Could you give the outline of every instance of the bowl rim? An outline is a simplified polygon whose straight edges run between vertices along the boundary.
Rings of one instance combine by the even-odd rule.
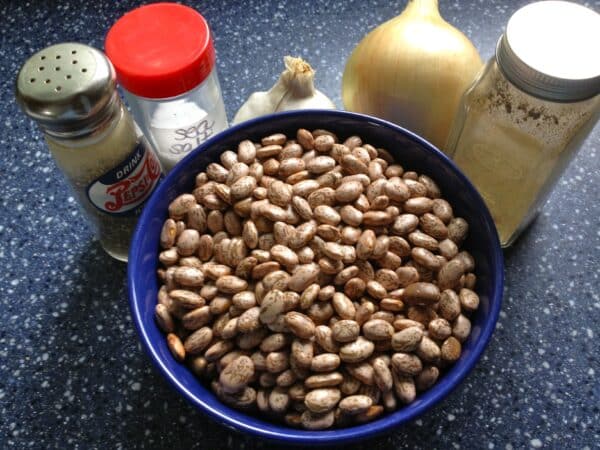
[[[493,220],[479,192],[451,159],[424,138],[398,125],[369,115],[337,110],[310,109],[285,112],[266,115],[237,124],[215,135],[184,157],[172,170],[149,198],[137,223],[131,243],[127,272],[129,303],[134,324],[144,349],[154,365],[173,387],[183,395],[185,399],[218,423],[268,440],[298,445],[323,445],[335,443],[355,442],[383,433],[393,427],[402,425],[420,415],[449,395],[475,366],[489,342],[496,325],[501,307],[504,283],[504,262],[499,240]],[[275,119],[309,115],[313,120],[315,116],[328,116],[362,121],[366,120],[398,132],[441,158],[472,191],[484,207],[482,211],[484,221],[489,229],[493,246],[493,278],[498,281],[490,298],[490,312],[481,329],[480,336],[467,356],[464,365],[456,370],[450,370],[444,374],[444,383],[437,384],[420,395],[419,401],[405,406],[372,422],[361,425],[332,430],[312,431],[297,429],[274,423],[263,421],[267,426],[262,428],[248,423],[243,419],[249,415],[242,411],[235,411],[233,416],[222,410],[209,405],[183,385],[162,360],[145,327],[136,292],[138,288],[135,275],[138,271],[138,263],[145,224],[152,220],[151,212],[174,179],[178,178],[188,162],[194,159],[196,155],[223,139],[251,126]],[[229,409],[224,403],[220,403],[224,408]]]

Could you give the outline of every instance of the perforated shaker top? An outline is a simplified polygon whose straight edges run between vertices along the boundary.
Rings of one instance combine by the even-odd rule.
[[[50,134],[84,134],[90,132],[110,114],[118,100],[115,88],[116,84],[114,68],[103,53],[91,47],[76,43],[60,43],[46,48],[36,53],[27,60],[20,70],[16,82],[16,96],[18,102],[26,114],[33,118]]]

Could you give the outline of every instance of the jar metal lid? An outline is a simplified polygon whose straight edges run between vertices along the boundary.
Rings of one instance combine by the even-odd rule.
[[[571,102],[587,99],[600,93],[600,18],[599,14],[583,6],[565,1],[543,1],[530,4],[518,10],[509,20],[506,31],[499,41],[496,51],[496,60],[507,78],[519,88],[531,95],[552,101]]]
[[[154,99],[175,97],[195,88],[209,76],[215,65],[215,52],[208,25],[203,16],[190,7],[173,3],[158,3],[140,7],[124,15],[110,28],[105,41],[106,53],[115,67],[119,83],[128,91],[137,96]]]
[[[63,43],[50,46],[36,53],[27,60],[19,71],[16,82],[16,100],[27,115],[35,119],[44,130],[50,134],[62,137],[89,134],[105,122],[119,102],[115,87],[116,83],[114,69],[106,57],[99,51],[89,46],[77,43]]]

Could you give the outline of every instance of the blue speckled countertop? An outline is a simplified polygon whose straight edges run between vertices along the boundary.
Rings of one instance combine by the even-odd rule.
[[[77,41],[102,48],[105,32],[120,15],[138,4],[133,1],[71,1],[61,2],[0,0],[0,58],[0,268],[0,448],[268,448],[270,444],[247,438],[214,424],[177,395],[159,375],[141,349],[129,315],[125,285],[125,265],[107,257],[91,233],[58,169],[54,164],[35,125],[20,112],[14,102],[13,81],[20,65],[36,50],[61,41]],[[548,448],[600,448],[600,155],[600,126],[596,128],[558,184],[539,218],[514,247],[506,252],[506,289],[501,319],[482,360],[461,386],[438,406],[409,425],[369,443],[373,449],[404,448],[487,448],[491,449]],[[282,68],[282,57],[287,54],[304,56],[317,69],[318,87],[340,104],[341,71],[352,48],[369,29],[402,11],[405,1],[293,1],[227,1],[185,2],[203,12],[215,34],[219,74],[229,118],[253,90],[269,88]],[[443,17],[466,32],[486,59],[492,55],[495,43],[511,13],[527,2],[504,0],[440,1]],[[600,1],[587,4],[600,11]]]

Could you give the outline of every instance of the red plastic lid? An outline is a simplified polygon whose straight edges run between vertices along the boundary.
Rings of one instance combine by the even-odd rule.
[[[118,82],[128,91],[138,96],[149,98],[166,98],[176,96],[191,90],[207,78],[215,65],[215,52],[207,21],[196,11],[189,7],[173,3],[157,3],[138,8],[124,15],[110,28],[105,41],[106,53],[116,69]]]

